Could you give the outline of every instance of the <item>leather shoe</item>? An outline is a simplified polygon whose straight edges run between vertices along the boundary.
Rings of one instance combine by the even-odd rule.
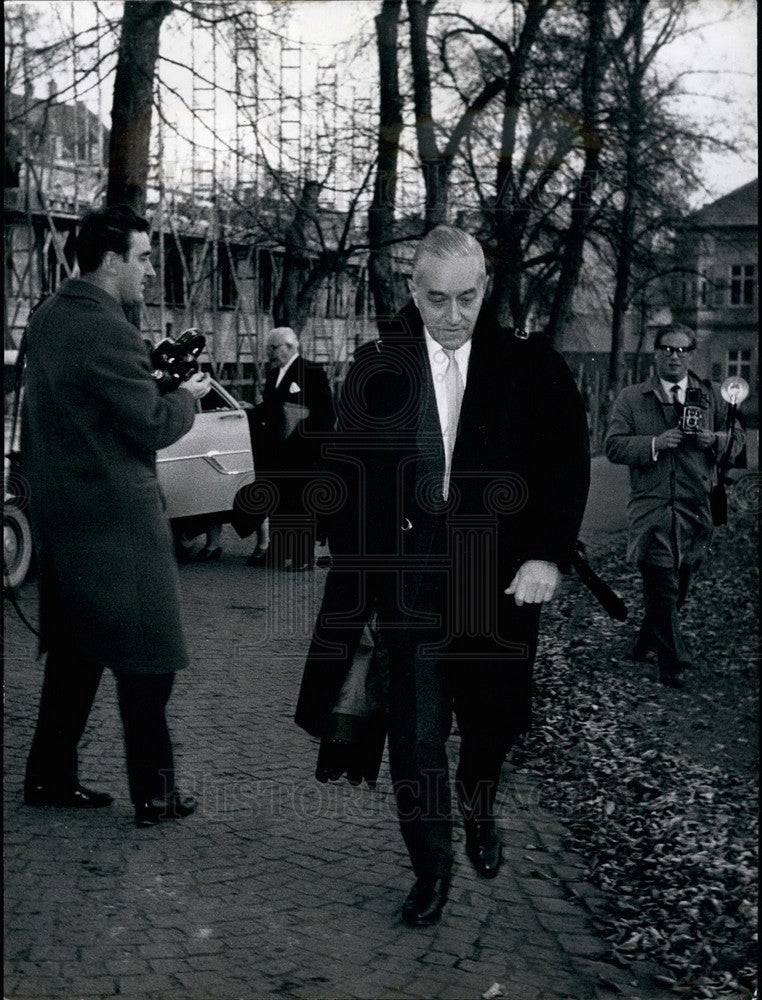
[[[493,820],[485,821],[470,820],[465,822],[466,836],[466,853],[476,871],[485,878],[493,878],[497,876],[502,862],[502,846],[496,826]]]
[[[78,783],[67,790],[56,789],[39,784],[29,784],[24,786],[24,804],[28,806],[43,807],[47,806],[69,808],[102,808],[113,804],[113,797],[109,794],[88,789]]]
[[[270,558],[269,551],[269,547],[264,549],[257,547],[250,555],[247,559],[246,566],[255,567],[268,565]]]
[[[162,822],[184,818],[192,814],[197,809],[197,800],[191,796],[183,796],[176,791],[167,797],[156,797],[147,802],[136,804],[135,809],[136,826],[141,827],[150,827]]]
[[[431,926],[439,921],[449,893],[449,878],[443,877],[436,878],[420,878],[416,880],[402,907],[402,919],[410,926]]]
[[[688,686],[686,679],[682,676],[682,672],[667,671],[659,670],[659,683],[670,688],[677,690],[686,690]]]

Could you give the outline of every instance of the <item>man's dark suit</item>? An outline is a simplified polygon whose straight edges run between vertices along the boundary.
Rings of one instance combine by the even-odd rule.
[[[281,557],[299,564],[311,563],[315,537],[315,515],[309,504],[309,488],[320,466],[322,446],[334,423],[334,404],[326,373],[321,366],[297,356],[288,367],[280,383],[276,386],[280,368],[271,366],[266,377],[262,401],[258,409],[258,421],[261,429],[257,445],[258,477],[268,479],[276,491],[277,503],[271,514],[271,536],[280,530],[280,538],[272,540],[275,546],[282,546]]]
[[[297,706],[296,721],[311,734],[324,735],[365,617],[375,607],[390,656],[390,764],[403,834],[418,878],[447,875],[452,861],[450,795],[445,747],[454,706],[462,742],[455,786],[466,817],[490,814],[502,762],[514,738],[530,726],[532,671],[541,606],[519,606],[504,593],[520,564],[536,558],[564,566],[570,560],[590,484],[587,427],[581,399],[565,362],[540,338],[523,340],[502,329],[482,310],[474,332],[447,502],[440,499],[445,456],[420,313],[412,304],[401,313],[381,341],[359,349],[342,394],[332,467],[344,480],[348,498],[329,535],[335,564],[328,579]]]

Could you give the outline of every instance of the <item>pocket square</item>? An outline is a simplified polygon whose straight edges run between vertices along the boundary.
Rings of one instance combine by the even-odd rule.
[[[301,391],[299,386],[296,382],[292,382],[289,387],[289,393],[293,394]]]

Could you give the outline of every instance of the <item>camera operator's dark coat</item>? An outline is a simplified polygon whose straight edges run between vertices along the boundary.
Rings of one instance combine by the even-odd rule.
[[[115,670],[134,673],[170,673],[188,664],[181,628],[173,544],[156,475],[155,451],[179,439],[194,423],[195,403],[184,388],[162,397],[152,376],[147,350],[136,328],[128,322],[118,301],[91,282],[71,278],[34,313],[28,328],[24,407],[22,419],[22,466],[29,486],[31,517],[40,581],[41,651],[51,647]]]
[[[705,556],[714,533],[709,498],[710,490],[717,480],[717,462],[727,443],[726,419],[727,409],[717,384],[701,378],[690,372],[687,387],[701,390],[703,406],[703,428],[717,432],[717,443],[710,448],[703,448],[687,433],[677,449],[664,450],[653,462],[651,447],[652,439],[678,423],[672,400],[667,398],[658,376],[625,388],[617,398],[612,409],[605,445],[606,455],[612,463],[629,465],[631,492],[628,507],[628,560],[671,568],[683,564],[697,566]],[[743,444],[743,431],[736,426],[731,456],[737,455]]]
[[[386,638],[394,642],[403,638],[437,573],[452,581],[448,628],[456,632],[456,617],[483,612],[492,618],[476,636],[460,638],[456,655],[466,668],[470,658],[489,659],[499,669],[514,669],[501,639],[536,642],[539,606],[518,607],[503,592],[522,563],[536,558],[565,566],[571,558],[589,487],[589,452],[586,420],[581,398],[565,362],[542,337],[522,339],[503,329],[483,309],[475,327],[454,455],[447,513],[448,547],[444,553],[431,551],[437,517],[435,495],[441,486],[444,454],[421,318],[417,308],[409,304],[379,341],[363,346],[356,353],[341,396],[331,472],[342,481],[347,500],[334,516],[329,535],[334,562],[303,678],[295,722],[314,735],[324,735],[364,620],[375,606]],[[514,670],[514,697],[505,712],[504,729],[515,734],[528,729],[531,717],[531,662]],[[496,618],[509,629],[495,631]],[[463,543],[451,544],[456,532]]]

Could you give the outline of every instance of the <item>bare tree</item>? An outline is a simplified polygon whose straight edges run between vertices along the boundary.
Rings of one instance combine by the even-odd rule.
[[[394,269],[391,248],[394,237],[395,212],[400,138],[403,126],[403,108],[399,82],[398,43],[398,28],[402,7],[402,0],[383,0],[381,10],[375,19],[379,72],[379,120],[377,142],[377,159],[372,202],[368,214],[368,240],[370,247],[368,263],[369,279],[377,317],[388,317],[395,314],[397,308]]]
[[[158,56],[161,26],[175,5],[170,0],[125,0],[111,112],[112,123],[108,159],[107,203],[127,203],[140,213],[145,211],[148,178],[154,78]]]
[[[602,53],[607,0],[587,0],[587,37],[581,83],[582,103],[582,116],[579,132],[584,150],[584,161],[571,204],[571,222],[565,238],[560,272],[547,326],[548,335],[553,340],[558,338],[568,318],[582,263],[586,231],[598,175],[602,140],[598,119],[598,113],[603,67]]]
[[[428,50],[429,36],[429,20],[438,0],[408,0],[407,5],[409,19],[415,122],[419,160],[423,175],[425,190],[424,226],[427,230],[447,219],[449,181],[454,161],[476,118],[500,92],[505,85],[504,77],[498,76],[485,80],[479,91],[470,95],[465,108],[452,126],[441,150],[437,138],[437,129],[432,110],[433,83]]]

